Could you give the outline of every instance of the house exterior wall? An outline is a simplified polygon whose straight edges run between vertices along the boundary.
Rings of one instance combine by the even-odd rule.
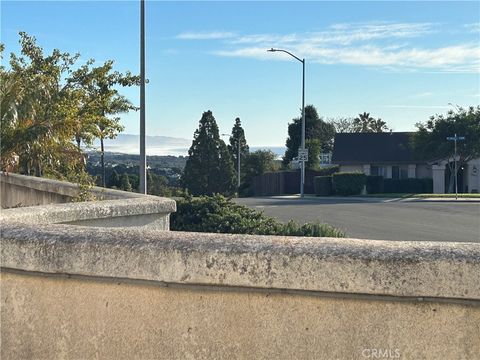
[[[421,179],[422,178],[432,178],[432,170],[431,165],[423,164],[418,164],[416,170],[416,177]]]
[[[466,179],[465,183],[468,187],[468,192],[480,192],[480,159],[476,159],[469,161],[467,164]]]
[[[363,173],[364,172],[363,167],[363,165],[340,165],[340,172],[359,172]]]
[[[432,173],[431,166],[426,164],[401,164],[397,165],[387,164],[369,164],[351,165],[348,164],[344,165],[340,165],[340,172],[361,172],[371,176],[372,172],[372,166],[378,166],[384,168],[384,178],[392,178],[392,169],[395,165],[399,167],[399,171],[404,173],[404,178],[432,178]]]

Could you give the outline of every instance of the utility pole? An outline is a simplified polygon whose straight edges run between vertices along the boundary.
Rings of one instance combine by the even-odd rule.
[[[454,137],[447,137],[448,142],[449,141],[454,141],[454,170],[455,176],[454,174],[455,192],[455,199],[458,200],[458,186],[457,159],[457,141],[463,141],[465,140],[465,136],[457,136],[457,134],[454,134]]]
[[[238,140],[238,145],[237,162],[237,191],[239,191],[240,185],[240,164],[241,146],[240,142],[241,138],[240,132],[239,131]]]
[[[146,160],[145,135],[145,0],[140,0],[140,150],[139,167],[140,171],[139,178],[139,189],[140,193],[147,194]]]
[[[301,59],[290,52],[286,50],[280,49],[276,49],[272,48],[266,51],[269,52],[283,52],[289,55],[294,58],[298,61],[302,63],[302,117],[301,145],[301,146],[298,152],[298,160],[300,161],[301,165],[300,193],[300,197],[303,198],[304,196],[305,170],[305,164],[308,160],[308,151],[305,147],[305,58]]]
[[[300,159],[301,161],[301,193],[300,195],[302,199],[304,196],[305,173],[305,165],[306,161],[305,156],[309,157],[308,156],[308,152],[306,152],[305,143],[305,60],[303,57],[302,61],[303,73],[302,79],[303,77],[302,84],[302,130],[301,145],[302,155]]]

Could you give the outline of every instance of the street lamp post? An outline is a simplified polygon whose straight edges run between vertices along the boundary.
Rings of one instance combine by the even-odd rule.
[[[305,145],[305,58],[301,59],[288,51],[281,49],[276,49],[272,48],[266,51],[271,52],[282,52],[286,53],[302,63],[302,68],[303,72],[302,77],[302,119],[301,142],[301,153],[298,158],[299,158],[301,164],[300,195],[302,199],[304,196],[305,170],[305,160],[306,162],[305,156],[306,152]]]
[[[453,137],[450,137],[452,136],[445,138],[449,141],[454,141],[454,169],[455,177],[454,175],[455,191],[455,199],[458,200],[458,182],[457,163],[457,141],[463,141],[465,140],[465,136],[459,136],[455,133]]]
[[[241,151],[240,153],[241,148],[240,143],[240,134],[237,140],[238,145],[237,158],[237,191],[239,191],[240,185],[240,157]]]

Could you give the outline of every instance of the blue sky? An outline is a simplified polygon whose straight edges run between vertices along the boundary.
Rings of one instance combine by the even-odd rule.
[[[480,67],[480,2],[271,2],[184,2],[146,1],[147,57],[147,133],[191,139],[203,111],[212,110],[223,133],[229,133],[237,116],[242,119],[248,142],[254,146],[272,146],[285,144],[288,121],[300,115],[301,97],[301,63],[279,53],[267,53],[266,49],[273,47],[284,48],[306,59],[306,104],[314,104],[322,117],[350,117],[365,111],[383,119],[396,131],[413,130],[415,123],[427,120],[430,115],[447,112],[450,103],[466,106],[480,103],[479,71]],[[93,57],[98,62],[114,58],[117,70],[139,72],[139,6],[137,1],[34,1],[1,1],[1,40],[6,46],[6,52],[18,52],[18,31],[24,31],[37,37],[38,43],[50,52],[53,48],[82,54],[81,62]],[[126,133],[139,134],[138,113],[132,113],[122,117]],[[125,90],[124,94],[138,105],[138,88]]]

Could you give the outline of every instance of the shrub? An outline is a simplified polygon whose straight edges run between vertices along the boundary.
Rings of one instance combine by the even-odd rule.
[[[332,176],[318,176],[314,177],[314,182],[315,194],[318,196],[328,196],[332,194]]]
[[[433,193],[433,179],[431,178],[423,178],[418,180],[421,180],[423,186],[422,191],[424,193]]]
[[[366,190],[368,194],[373,194],[382,193],[384,192],[383,179],[384,181],[383,176],[371,175],[373,176],[367,176],[366,179]]]
[[[433,180],[426,178],[422,179],[410,178],[408,179],[384,179],[384,192],[387,193],[433,193]]]
[[[339,172],[340,168],[340,166],[338,165],[333,165],[331,166],[330,166],[318,169],[316,172],[318,175],[319,176],[328,176]]]
[[[284,224],[272,218],[266,216],[261,212],[236,204],[220,195],[216,195],[212,197],[203,196],[196,198],[188,198],[177,200],[177,212],[171,214],[171,230],[182,231],[245,234],[269,235],[302,236],[345,237],[344,233],[327,224],[311,223],[300,225],[294,221]]]
[[[366,178],[365,174],[361,173],[337,173],[332,175],[332,182],[333,190],[336,194],[343,195],[355,195],[360,194],[365,184]]]

